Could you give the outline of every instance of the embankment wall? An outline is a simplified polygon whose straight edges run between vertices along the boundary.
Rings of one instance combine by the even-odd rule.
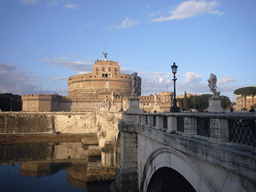
[[[76,134],[97,133],[101,145],[106,142],[113,142],[117,136],[118,132],[118,124],[123,116],[123,112],[99,111],[95,111],[93,112],[0,112],[0,134],[4,135],[7,134],[56,134],[57,132],[69,134]]]

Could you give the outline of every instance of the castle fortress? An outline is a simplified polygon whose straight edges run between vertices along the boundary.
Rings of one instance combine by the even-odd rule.
[[[77,75],[69,77],[68,80],[69,89],[68,93],[70,97],[93,97],[110,96],[113,91],[118,95],[130,96],[131,92],[131,75],[125,74],[120,74],[120,67],[117,62],[111,61],[103,61],[97,60],[93,66],[93,72],[88,74]]]
[[[61,96],[57,94],[49,94],[45,95],[41,94],[22,95],[23,109],[21,110],[29,112],[36,111],[34,112],[43,111],[83,111],[94,110],[103,106],[105,101],[110,101],[114,95],[119,101],[121,96],[126,100],[130,96],[131,92],[131,75],[125,74],[120,73],[120,67],[117,62],[112,61],[108,61],[105,59],[104,61],[100,60],[95,61],[92,73],[87,74],[75,75],[68,78],[68,85],[69,87],[68,96]]]
[[[117,62],[109,61],[105,58],[105,60],[97,60],[93,66],[93,71],[91,73],[75,75],[68,78],[68,96],[61,96],[57,94],[37,94],[23,95],[22,100],[23,104],[21,109],[25,112],[39,112],[62,111],[88,111],[100,109],[117,110],[127,110],[129,105],[129,99],[131,95],[132,83],[131,75],[120,73],[120,67]],[[150,112],[158,111],[159,112],[169,111],[171,106],[171,96],[172,92],[163,92],[159,94],[144,96],[139,96],[140,102],[140,107],[143,111]]]

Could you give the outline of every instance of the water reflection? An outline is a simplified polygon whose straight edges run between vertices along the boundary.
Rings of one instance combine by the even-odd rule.
[[[22,186],[25,191],[33,191],[36,183],[40,186],[35,191],[68,191],[68,188],[72,187],[71,191],[78,191],[82,189],[88,191],[109,191],[110,184],[114,180],[118,163],[118,153],[117,146],[108,145],[101,149],[97,145],[86,146],[81,144],[81,142],[68,142],[64,143],[45,143],[14,145],[0,145],[0,178],[2,181],[0,184],[1,188],[8,186]],[[8,192],[13,190],[8,188]],[[71,185],[67,185],[68,182]]]

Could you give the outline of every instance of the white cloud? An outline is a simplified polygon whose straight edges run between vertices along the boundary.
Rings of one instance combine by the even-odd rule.
[[[79,71],[78,74],[87,74],[93,72],[91,71]]]
[[[65,6],[65,8],[74,9],[78,7],[77,5],[73,4],[65,4],[64,8]]]
[[[193,17],[199,15],[210,13],[211,14],[217,14],[221,15],[224,13],[222,13],[218,10],[216,10],[219,4],[218,1],[214,0],[215,1],[208,2],[205,0],[198,1],[196,0],[190,0],[182,3],[174,10],[169,11],[169,14],[171,15],[165,16],[163,15],[158,18],[151,20],[151,22],[158,22],[172,20],[179,20],[188,18]]]
[[[178,91],[186,91],[193,94],[205,94],[203,93],[212,94],[208,86],[208,81],[202,82],[201,83],[202,79],[203,76],[201,76],[193,72],[186,72],[184,76],[185,76],[185,78],[183,82],[178,82],[177,85]],[[236,80],[233,79],[226,76],[225,76],[218,80],[217,83],[217,92],[218,90],[221,94],[222,95],[228,94],[228,96],[233,96],[232,92],[236,89],[237,86],[235,86],[225,85],[231,82],[235,82]]]
[[[132,74],[132,73],[137,71],[137,69],[132,68],[128,68],[122,67],[120,69],[121,73],[128,74]]]
[[[159,77],[159,83],[160,83],[164,82],[164,78],[163,77]]]
[[[84,61],[71,61],[69,57],[46,57],[40,60],[42,61],[49,65],[55,65],[60,66],[67,69],[73,70],[78,72],[81,71],[91,71],[93,64],[92,62]]]
[[[186,79],[185,77],[184,83],[199,83],[201,80],[202,76],[198,75],[193,72],[186,72],[185,75]]]
[[[234,82],[236,82],[236,80],[234,80],[234,79],[227,76],[223,76],[221,79],[217,80],[217,83],[220,85],[226,84]]]
[[[187,72],[184,74],[185,78],[183,82],[178,82],[177,80],[177,91],[182,93],[183,94],[186,90],[186,92],[194,94],[199,93],[207,92],[208,90],[208,88],[207,83],[201,83],[202,78],[203,77],[193,72]]]
[[[33,4],[39,1],[40,0],[20,0],[24,3],[27,4],[28,3],[29,4]]]
[[[140,23],[139,21],[131,20],[128,16],[122,23],[121,25],[117,26],[112,26],[107,29],[123,29],[132,27]]]
[[[18,70],[15,66],[11,65],[4,64],[0,64],[0,93],[11,93],[23,95],[24,94],[47,93],[45,92],[47,91],[42,91],[36,82],[39,79],[34,76],[30,75],[25,71],[22,71]]]

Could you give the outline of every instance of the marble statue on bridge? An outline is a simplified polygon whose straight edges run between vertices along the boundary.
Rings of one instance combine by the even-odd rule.
[[[210,90],[213,94],[213,95],[209,100],[209,107],[207,109],[208,112],[222,112],[224,111],[221,106],[221,101],[220,92],[218,92],[216,91],[217,85],[216,86],[217,82],[217,77],[213,74],[211,72],[210,77],[208,80],[208,85],[210,89]]]
[[[219,97],[220,92],[218,92],[216,91],[217,85],[216,86],[217,82],[217,78],[216,75],[215,75],[211,73],[210,76],[210,78],[208,80],[208,85],[210,89],[210,90],[213,94],[213,97]]]
[[[139,73],[135,72],[133,73],[132,74],[132,90],[131,97],[134,98],[139,98],[137,97],[141,95],[141,77],[137,76],[137,74]]]
[[[141,96],[141,77],[139,77],[137,72],[133,72],[135,73],[132,73],[132,83],[131,98],[129,100],[129,107],[127,111],[125,112],[132,113],[143,113],[143,112],[139,107],[139,96]]]

